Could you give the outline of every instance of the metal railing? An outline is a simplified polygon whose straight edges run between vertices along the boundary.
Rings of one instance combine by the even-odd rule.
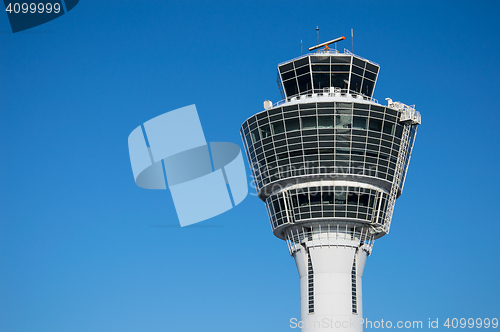
[[[289,251],[291,255],[300,247],[302,243],[307,242],[309,247],[313,246],[328,247],[353,247],[351,246],[361,247],[370,254],[374,243],[374,236],[371,234],[369,225],[359,226],[337,223],[333,224],[327,223],[320,223],[313,225],[304,224],[291,227],[286,230],[286,240]]]
[[[343,55],[354,56],[358,58],[380,67],[380,65],[372,61],[360,56],[353,53],[347,49],[344,48],[344,52],[342,53],[341,54],[338,50],[332,49],[324,50],[326,49],[319,49],[315,52],[307,53],[294,58],[280,63],[279,62],[278,66],[306,57],[310,55],[326,54]]]
[[[302,100],[309,98],[324,97],[340,97],[351,98],[354,100],[362,100],[372,102],[378,104],[378,100],[369,96],[363,94],[352,90],[338,88],[336,87],[329,87],[321,89],[311,89],[306,91],[302,93],[291,96],[286,99],[277,102],[273,104],[273,108],[289,102],[297,101]]]

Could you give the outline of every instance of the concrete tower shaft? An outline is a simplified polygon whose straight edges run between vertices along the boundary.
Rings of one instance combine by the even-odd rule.
[[[414,108],[388,99],[388,106],[382,106],[372,96],[379,69],[379,65],[348,52],[318,51],[278,65],[278,84],[285,100],[274,105],[265,101],[265,110],[247,119],[240,128],[259,198],[265,202],[273,232],[278,238],[286,240],[290,253],[294,257],[300,277],[301,293],[301,320],[306,332],[342,327],[344,331],[361,331],[362,305],[361,280],[366,259],[371,252],[374,240],[383,236],[389,232],[395,200],[401,195],[420,115]]]

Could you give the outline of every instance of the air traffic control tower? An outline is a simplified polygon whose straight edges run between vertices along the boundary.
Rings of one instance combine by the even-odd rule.
[[[381,105],[372,97],[380,66],[346,50],[342,53],[328,48],[328,43],[324,43],[325,48],[301,56],[278,65],[278,83],[283,100],[275,104],[265,100],[264,110],[248,118],[240,128],[259,198],[265,203],[274,236],[286,241],[290,253],[295,260],[300,278],[301,327],[303,332],[340,330],[347,331],[362,331],[362,276],[366,259],[370,255],[374,240],[388,234],[395,202],[402,192],[417,128],[422,119],[415,108],[387,98],[388,105]],[[319,49],[320,45],[309,50]]]

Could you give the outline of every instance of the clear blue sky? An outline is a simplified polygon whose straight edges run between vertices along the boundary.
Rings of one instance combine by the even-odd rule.
[[[423,320],[452,317],[500,317],[500,260],[498,254],[499,215],[499,129],[498,125],[500,5],[498,1],[333,1],[240,2],[98,1],[82,0],[72,11],[56,20],[24,32],[12,34],[5,13],[0,18],[0,332],[259,331],[290,331],[289,318],[299,317],[299,277],[285,243],[272,235],[263,203],[253,195],[231,211],[193,227],[175,228],[178,223],[169,191],[142,190],[134,184],[127,148],[127,137],[134,128],[157,115],[190,104],[196,104],[208,141],[240,142],[239,127],[246,118],[262,110],[262,101],[281,99],[276,84],[276,64],[300,55],[300,41],[307,47],[315,44],[317,24],[323,41],[344,35],[348,39],[337,46],[351,49],[350,28],[354,28],[354,52],[382,65],[374,96],[383,102],[385,97],[415,105],[423,115],[404,192],[396,205],[390,236],[377,240],[365,268],[363,282],[364,316],[371,320]]]

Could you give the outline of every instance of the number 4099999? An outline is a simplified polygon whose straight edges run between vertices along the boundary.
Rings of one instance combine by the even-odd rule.
[[[61,10],[61,5],[58,3],[28,3],[9,3],[6,9],[7,12],[16,14],[21,13],[33,13],[31,14],[38,13],[40,14],[45,13],[49,14],[52,13],[59,13]]]

